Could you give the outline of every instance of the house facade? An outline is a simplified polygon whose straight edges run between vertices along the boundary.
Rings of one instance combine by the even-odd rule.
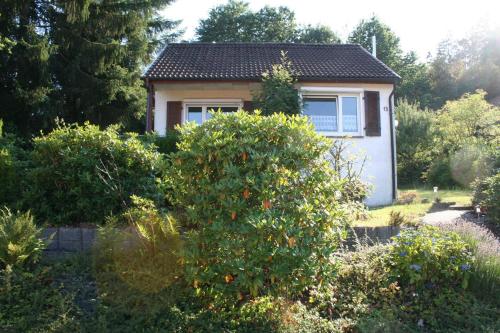
[[[210,110],[220,110],[224,112],[233,112],[239,109],[253,111],[252,96],[259,90],[262,74],[280,61],[281,53],[285,51],[298,80],[296,87],[303,101],[303,114],[309,117],[318,132],[328,137],[349,141],[349,152],[364,161],[362,178],[373,186],[366,203],[372,206],[389,204],[395,199],[397,185],[396,181],[395,140],[393,104],[394,88],[399,76],[359,45],[280,44],[262,43],[181,43],[168,45],[146,71],[144,77],[148,90],[147,130],[154,130],[160,135],[164,135],[175,127],[189,121],[201,123],[210,118]]]

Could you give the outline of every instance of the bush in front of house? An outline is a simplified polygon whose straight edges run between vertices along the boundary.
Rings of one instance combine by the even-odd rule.
[[[0,269],[8,268],[22,267],[37,262],[45,246],[41,238],[41,229],[37,228],[34,222],[32,215],[28,212],[24,213],[18,212],[11,212],[7,207],[0,209]]]
[[[39,221],[55,225],[70,225],[80,223],[102,223],[106,216],[120,213],[129,205],[131,194],[139,195],[160,202],[163,197],[158,182],[163,159],[154,146],[144,144],[133,134],[121,138],[114,126],[104,130],[88,123],[84,125],[62,126],[48,134],[34,139],[34,148],[31,154],[32,168],[28,171],[27,182],[29,187],[23,204],[31,209]]]
[[[489,219],[496,224],[500,224],[500,171],[494,175],[481,179],[476,180],[473,184],[473,203],[481,206],[486,212]]]
[[[110,217],[104,227],[99,230],[98,240],[94,248],[94,260],[96,264],[96,270],[101,275],[106,274],[106,270],[111,270],[125,283],[131,287],[148,294],[157,293],[174,283],[181,275],[180,257],[182,246],[181,238],[175,220],[164,212],[156,208],[152,201],[132,195],[132,206],[119,216]]]
[[[217,113],[210,120],[199,126],[193,124],[182,127],[178,153],[171,154],[172,166],[168,172],[171,200],[178,211],[178,218],[183,228],[187,230],[184,258],[186,278],[198,291],[212,296],[223,295],[236,300],[270,293],[283,294],[299,293],[311,285],[319,283],[331,277],[334,268],[330,260],[339,243],[346,219],[336,194],[342,194],[342,182],[333,177],[333,171],[323,157],[329,147],[328,142],[314,131],[306,118],[298,116],[288,117],[279,113],[267,117],[238,112],[230,115]]]
[[[472,265],[472,256],[468,246],[457,233],[443,231],[437,227],[425,226],[420,228],[404,230],[394,238],[390,248],[389,260],[391,269],[392,279],[398,282],[402,287],[418,290],[425,288],[432,290],[443,288],[452,288],[458,286],[466,287]]]

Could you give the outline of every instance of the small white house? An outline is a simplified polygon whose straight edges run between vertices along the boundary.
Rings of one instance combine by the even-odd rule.
[[[396,182],[395,139],[393,105],[394,87],[400,76],[359,45],[345,44],[328,45],[312,44],[250,43],[180,43],[168,45],[146,71],[144,77],[148,90],[147,130],[153,130],[162,136],[177,125],[190,121],[201,123],[210,117],[208,110],[220,108],[223,112],[232,112],[238,109],[252,110],[252,95],[259,87],[263,73],[279,62],[282,51],[286,53],[298,78],[297,88],[303,100],[303,113],[309,117],[319,133],[329,137],[351,140],[350,149],[366,157],[363,173],[364,180],[372,184],[372,192],[366,203],[371,206],[389,204],[395,199],[397,186]]]

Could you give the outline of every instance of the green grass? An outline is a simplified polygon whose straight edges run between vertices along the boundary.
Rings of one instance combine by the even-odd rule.
[[[357,221],[354,226],[368,226],[372,227],[381,226],[388,226],[390,213],[392,211],[400,212],[415,221],[419,221],[432,208],[435,195],[432,189],[420,188],[415,189],[409,189],[399,190],[400,192],[409,191],[416,191],[420,197],[412,204],[395,204],[386,206],[369,208],[369,219]],[[454,190],[439,190],[438,195],[443,203],[454,203],[458,205],[471,205],[471,194],[469,190],[459,189]],[[426,203],[421,203],[425,199],[429,201]]]

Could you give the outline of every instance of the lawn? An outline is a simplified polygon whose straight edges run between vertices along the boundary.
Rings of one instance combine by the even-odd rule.
[[[399,212],[415,221],[419,221],[426,213],[430,211],[433,206],[433,202],[435,198],[435,194],[432,189],[420,188],[415,189],[409,189],[399,190],[399,193],[409,191],[415,191],[419,194],[417,198],[412,204],[396,204],[385,206],[370,208],[369,211],[368,218],[364,220],[360,220],[355,223],[356,226],[385,226],[389,224],[389,219],[391,211]],[[458,205],[471,205],[471,194],[469,190],[459,189],[454,189],[452,190],[439,190],[438,195],[442,203],[454,203]]]

